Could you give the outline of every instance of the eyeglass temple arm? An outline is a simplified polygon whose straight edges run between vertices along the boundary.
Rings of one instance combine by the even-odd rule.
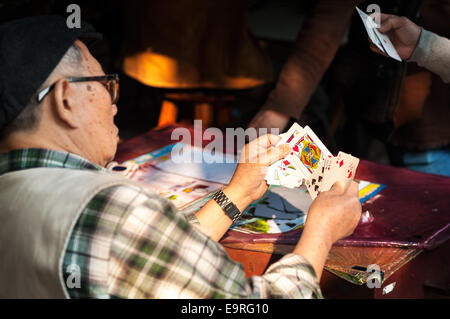
[[[38,93],[37,98],[36,98],[38,103],[42,102],[42,101],[49,92],[53,89],[54,85],[54,84],[44,89]]]

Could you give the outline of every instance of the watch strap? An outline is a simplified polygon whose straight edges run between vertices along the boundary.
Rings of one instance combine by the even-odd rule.
[[[213,198],[222,209],[229,218],[234,222],[240,218],[242,214],[242,213],[230,199],[224,194],[222,190],[219,190],[213,197]]]

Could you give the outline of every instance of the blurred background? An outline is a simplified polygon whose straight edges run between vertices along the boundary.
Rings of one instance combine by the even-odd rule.
[[[81,18],[94,26],[105,37],[90,48],[107,73],[118,73],[120,77],[120,97],[116,119],[122,140],[141,134],[153,128],[173,123],[192,125],[194,119],[202,119],[204,127],[246,127],[250,125],[286,128],[294,122],[311,127],[333,153],[342,150],[364,159],[404,167],[404,154],[410,152],[422,153],[437,149],[447,150],[450,143],[450,88],[438,77],[412,63],[400,63],[372,52],[362,23],[354,8],[356,4],[364,10],[369,4],[377,3],[383,12],[406,16],[424,28],[450,38],[450,1],[402,0],[379,1],[321,0],[182,0],[76,1],[81,9]],[[66,9],[73,1],[57,0],[0,0],[0,22],[33,15],[54,14],[68,16]]]

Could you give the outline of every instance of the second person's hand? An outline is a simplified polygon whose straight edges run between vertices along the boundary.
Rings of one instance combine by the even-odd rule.
[[[381,33],[386,33],[394,46],[400,57],[405,60],[410,59],[420,39],[422,29],[407,18],[394,15],[384,14],[379,14],[380,26],[378,29]],[[373,44],[370,45],[371,49],[375,52],[385,55]],[[376,19],[378,15],[373,13],[372,17]]]

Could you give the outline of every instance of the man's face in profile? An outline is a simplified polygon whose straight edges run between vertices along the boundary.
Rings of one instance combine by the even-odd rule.
[[[95,81],[90,82],[74,83],[69,84],[78,86],[76,91],[78,94],[74,98],[81,109],[79,113],[81,124],[79,134],[83,134],[83,144],[80,148],[88,154],[90,159],[99,164],[104,165],[113,159],[117,148],[118,138],[118,129],[114,123],[114,117],[117,113],[117,106],[112,104],[111,97],[108,91],[102,83]],[[82,56],[83,76],[100,76],[105,74],[101,66],[98,62],[90,53],[85,44],[80,41],[75,42],[79,46]]]

